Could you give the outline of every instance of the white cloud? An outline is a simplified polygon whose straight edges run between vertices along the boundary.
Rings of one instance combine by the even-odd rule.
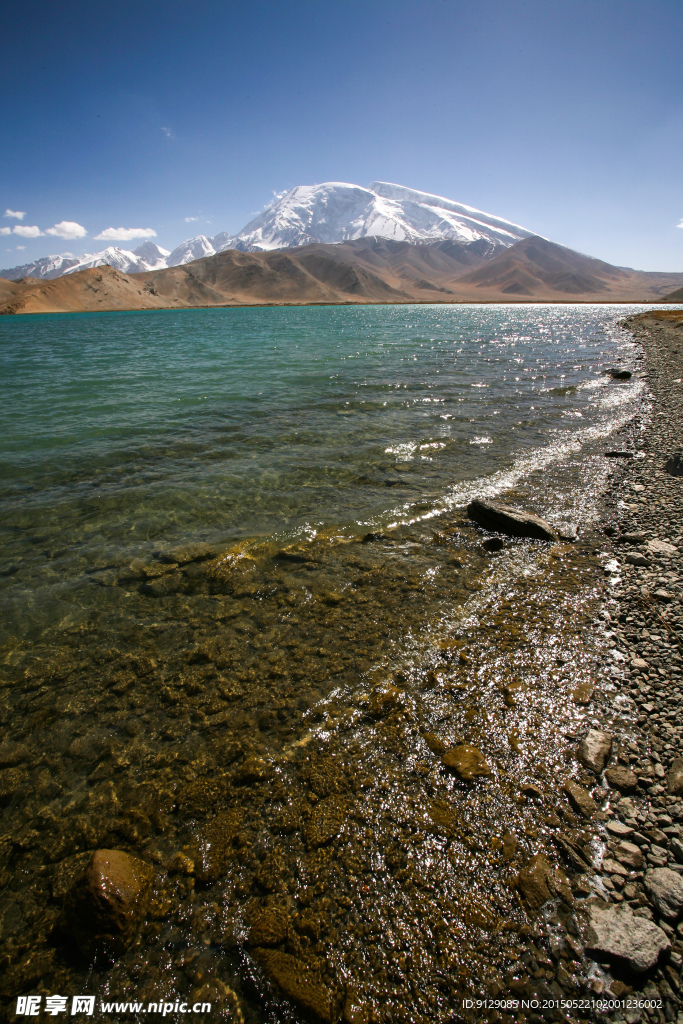
[[[9,235],[11,232],[11,228],[7,227],[0,227],[0,235]]]
[[[125,228],[121,227],[117,228],[111,227],[104,230],[99,234],[93,237],[97,240],[113,240],[126,241],[138,238],[152,238],[157,236],[157,232],[150,228]]]
[[[76,222],[66,221],[62,221],[49,228],[46,230],[46,234],[60,237],[66,239],[73,239],[85,237],[87,233],[85,228]]]
[[[683,228],[683,218],[680,223],[676,226],[679,228]]]
[[[5,210],[4,216],[22,220],[26,214],[25,211],[14,211],[9,208]]]
[[[183,219],[186,223],[198,221],[200,219],[197,217],[191,216],[187,216]]]
[[[167,127],[162,126],[160,130],[164,133],[167,138],[173,139],[176,137],[175,136],[171,129]]]
[[[15,225],[13,229],[13,233],[26,238],[35,238],[40,236],[44,233],[35,225],[31,226],[27,225]]]
[[[22,251],[26,249],[26,246],[22,245],[17,245],[15,250]]]

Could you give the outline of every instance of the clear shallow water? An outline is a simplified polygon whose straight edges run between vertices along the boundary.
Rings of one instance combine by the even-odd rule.
[[[220,546],[251,536],[291,536],[327,528],[367,528],[461,504],[469,495],[468,481],[494,492],[543,460],[554,460],[575,442],[603,432],[624,413],[638,385],[606,386],[605,367],[630,356],[630,344],[615,323],[630,307],[366,306],[71,315],[7,318],[0,324],[0,355],[3,382],[0,530],[3,550],[1,569],[43,580],[53,596],[94,567],[149,555],[166,547],[200,541]]]
[[[355,1021],[450,1022],[455,1001],[514,960],[525,915],[514,894],[513,877],[530,854],[550,847],[570,737],[605,696],[598,685],[592,705],[572,703],[573,690],[599,681],[587,628],[599,598],[595,519],[613,435],[636,412],[643,381],[608,383],[602,370],[621,361],[635,370],[637,352],[616,324],[632,307],[446,307],[441,306],[233,310],[11,318],[0,321],[4,385],[1,515],[0,830],[0,999],[39,989],[130,999],[207,998],[231,1021],[235,999],[248,1021],[299,1021],[314,1003]],[[120,848],[155,866],[154,894],[136,940],[113,964],[80,955],[63,931],[62,896],[90,850]],[[581,538],[577,545],[509,541],[493,556],[463,512],[473,493],[500,493],[551,518],[576,522]],[[469,786],[444,769],[440,755],[462,742],[481,748],[492,775]],[[543,795],[529,800],[519,792],[522,782]]]

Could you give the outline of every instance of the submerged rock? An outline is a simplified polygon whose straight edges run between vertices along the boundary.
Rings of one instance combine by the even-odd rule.
[[[138,929],[147,907],[153,871],[150,865],[122,851],[101,849],[95,852],[83,874],[78,877],[65,900],[62,924],[63,930],[74,938],[84,955],[120,955],[129,945]]]
[[[316,805],[310,818],[306,825],[304,836],[308,846],[314,848],[325,844],[337,836],[343,827],[345,815],[345,805],[339,798],[332,796],[321,801]]]
[[[661,953],[670,949],[670,941],[662,929],[645,918],[635,916],[629,905],[623,904],[616,906],[608,906],[592,905],[589,910],[589,921],[583,936],[587,951],[606,955],[624,963],[634,971],[640,973],[649,970],[657,961]]]
[[[578,752],[578,757],[582,764],[597,775],[603,771],[605,764],[611,753],[612,747],[612,735],[601,731],[591,729],[581,743]]]
[[[332,1022],[332,994],[323,982],[319,971],[315,965],[286,953],[275,950],[257,949],[254,955],[268,977],[278,985],[286,997],[314,1015],[318,1019],[325,1022]]]
[[[567,522],[562,522],[557,525],[557,534],[560,539],[570,542],[574,542],[578,540],[578,532],[576,527],[574,524]]]
[[[490,537],[483,542],[483,547],[488,551],[493,553],[499,551],[503,548],[503,542],[501,538],[497,537]]]
[[[507,831],[502,838],[502,856],[505,862],[515,859],[518,847],[518,840],[515,834]]]
[[[544,854],[536,854],[519,873],[518,880],[519,887],[532,912],[538,911],[542,905],[553,897],[555,889],[553,881],[553,869]]]
[[[30,759],[30,750],[23,744],[5,740],[6,741],[0,742],[0,768],[12,767]]]
[[[249,755],[244,761],[235,771],[234,780],[236,784],[250,784],[262,781],[268,779],[272,773],[272,766],[263,759],[253,755]]]
[[[575,872],[582,873],[587,872],[592,870],[592,866],[582,850],[581,850],[572,842],[568,836],[558,834],[554,838],[556,844],[567,864],[572,867]]]
[[[647,872],[644,881],[645,888],[652,903],[661,915],[668,918],[676,918],[683,908],[683,881],[678,873],[668,868],[657,868]]]
[[[464,781],[471,781],[478,777],[487,777],[491,775],[490,768],[481,752],[477,748],[467,745],[459,745],[446,752],[442,758],[443,765],[452,770]]]
[[[379,719],[396,710],[400,707],[402,699],[401,691],[395,686],[390,685],[377,687],[372,691],[369,704],[369,712],[375,718]]]
[[[556,539],[556,535],[549,523],[537,516],[515,507],[503,503],[474,499],[467,507],[468,516],[479,525],[486,529],[515,536],[551,541]]]
[[[192,1005],[199,1003],[209,1003],[214,1009],[213,1019],[225,1021],[231,1024],[244,1024],[244,1018],[236,992],[224,982],[217,978],[212,979],[196,986],[190,990],[189,1001]],[[216,1008],[220,1008],[218,1014],[215,1013]]]
[[[563,786],[563,790],[568,797],[573,807],[586,818],[590,818],[598,811],[598,806],[588,792],[588,791],[570,779],[565,782]]]
[[[286,939],[289,928],[289,920],[286,908],[282,907],[270,907],[259,909],[252,919],[248,938],[249,944],[253,946],[270,947],[278,945]]]
[[[423,733],[422,738],[428,747],[430,751],[438,755],[442,755],[446,749],[446,745],[441,737],[434,733]]]
[[[162,562],[182,565],[197,561],[203,561],[212,557],[216,554],[216,550],[206,543],[200,542],[171,548],[159,556]]]
[[[585,705],[590,703],[595,688],[593,682],[585,682],[577,685],[572,692],[572,701],[578,705]]]

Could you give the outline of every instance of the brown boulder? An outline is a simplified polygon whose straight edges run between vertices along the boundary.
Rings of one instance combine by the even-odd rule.
[[[605,778],[611,787],[624,792],[631,792],[637,788],[638,780],[634,773],[624,766],[616,766],[605,770]]]
[[[628,868],[634,870],[641,870],[643,863],[643,857],[641,849],[635,844],[622,839],[615,848],[614,853],[615,858],[622,864]]]
[[[487,777],[491,775],[491,771],[483,755],[477,748],[467,745],[459,745],[446,752],[442,758],[443,765],[453,771],[464,781],[471,781],[478,777]]]
[[[91,956],[103,953],[108,956],[121,954],[131,942],[139,927],[147,907],[153,871],[150,865],[122,851],[102,849],[93,854],[85,870],[76,880],[66,897],[62,920],[63,930],[74,938],[84,955]]]
[[[568,797],[573,807],[586,818],[590,818],[599,810],[597,805],[590,795],[589,792],[570,779],[565,782],[563,786],[563,790]]]
[[[533,912],[539,911],[540,907],[553,897],[555,888],[552,868],[546,857],[542,854],[536,854],[519,873],[518,879],[519,887],[525,900]]]

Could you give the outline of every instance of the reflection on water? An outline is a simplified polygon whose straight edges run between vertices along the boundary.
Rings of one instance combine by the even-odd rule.
[[[570,734],[586,711],[570,695],[595,677],[595,653],[581,639],[596,607],[593,520],[604,472],[604,436],[631,415],[640,384],[602,384],[604,366],[634,355],[614,325],[623,308],[364,307],[20,318],[0,324],[9,384],[3,467],[0,801],[2,995],[86,991],[117,999],[206,998],[220,1006],[224,1019],[298,1020],[301,1014],[349,1021],[447,1021],[457,995],[471,993],[514,960],[524,918],[513,882],[526,856],[544,847],[557,826],[556,791]],[[138,938],[114,963],[88,963],[64,933],[61,906],[88,850],[122,849],[155,866],[153,892]],[[501,553],[489,554],[461,508],[471,494],[501,492],[556,521],[570,519],[581,527],[578,545],[507,542]],[[443,763],[444,754],[463,743],[481,750],[490,774],[466,783]]]

